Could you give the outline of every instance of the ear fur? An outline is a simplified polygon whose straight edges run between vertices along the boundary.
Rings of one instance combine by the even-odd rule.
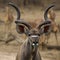
[[[23,34],[24,32],[24,26],[22,25],[16,25],[16,29],[19,34]]]
[[[44,33],[49,33],[51,29],[51,25],[48,25],[44,26]]]

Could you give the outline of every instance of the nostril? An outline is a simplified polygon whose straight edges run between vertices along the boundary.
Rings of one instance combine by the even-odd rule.
[[[33,45],[34,46],[38,46],[39,45],[38,42],[33,42],[32,46]]]
[[[34,41],[33,43],[35,43]]]

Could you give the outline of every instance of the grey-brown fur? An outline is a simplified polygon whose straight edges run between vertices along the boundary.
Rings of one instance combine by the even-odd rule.
[[[23,44],[20,49],[17,56],[16,60],[32,60],[30,59],[37,60],[41,60],[41,57],[39,51],[37,50],[36,56],[34,58],[36,59],[33,59],[34,54],[32,52],[32,47],[28,39],[23,43]],[[33,55],[32,56],[32,54],[33,54]]]

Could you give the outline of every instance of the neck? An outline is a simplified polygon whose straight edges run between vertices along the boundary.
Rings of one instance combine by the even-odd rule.
[[[33,52],[32,46],[29,40],[30,39],[27,39],[25,45],[26,43],[26,47],[25,50],[26,48],[25,59],[31,60],[29,59],[34,59],[35,55],[36,57],[36,52]]]

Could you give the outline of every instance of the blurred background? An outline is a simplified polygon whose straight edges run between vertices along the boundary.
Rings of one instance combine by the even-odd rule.
[[[0,0],[0,7],[4,7],[8,2],[13,2],[19,6],[27,7],[28,6],[33,6],[31,5],[36,6],[42,7],[42,9],[43,9],[50,4],[55,4],[56,5],[56,9],[58,9],[59,11],[60,7],[59,4],[60,6],[60,0]]]
[[[42,20],[43,22],[44,18],[44,13],[47,7],[51,5],[52,4],[53,4],[56,6],[53,8],[52,9],[56,15],[54,18],[54,25],[55,23],[57,27],[59,24],[58,30],[59,28],[59,32],[57,32],[57,41],[55,35],[56,34],[52,33],[48,40],[48,43],[45,42],[45,39],[47,42],[45,35],[44,35],[40,37],[41,39],[40,38],[40,43],[44,42],[45,43],[48,45],[55,46],[59,46],[60,48],[60,0],[0,0],[0,60],[15,60],[16,59],[16,55],[22,43],[26,40],[27,36],[25,34],[21,34],[23,35],[17,33],[16,28],[15,19],[16,21],[17,14],[14,8],[8,5],[9,2],[12,2],[17,5],[20,9],[21,15],[21,19],[23,19],[25,21],[29,22],[33,22],[32,27],[34,24],[35,23],[40,24]],[[44,48],[43,50],[41,45],[39,48],[40,48],[40,52],[41,54],[42,60],[60,60],[60,50],[58,50],[55,48],[51,50],[48,50],[44,45],[43,49]]]

